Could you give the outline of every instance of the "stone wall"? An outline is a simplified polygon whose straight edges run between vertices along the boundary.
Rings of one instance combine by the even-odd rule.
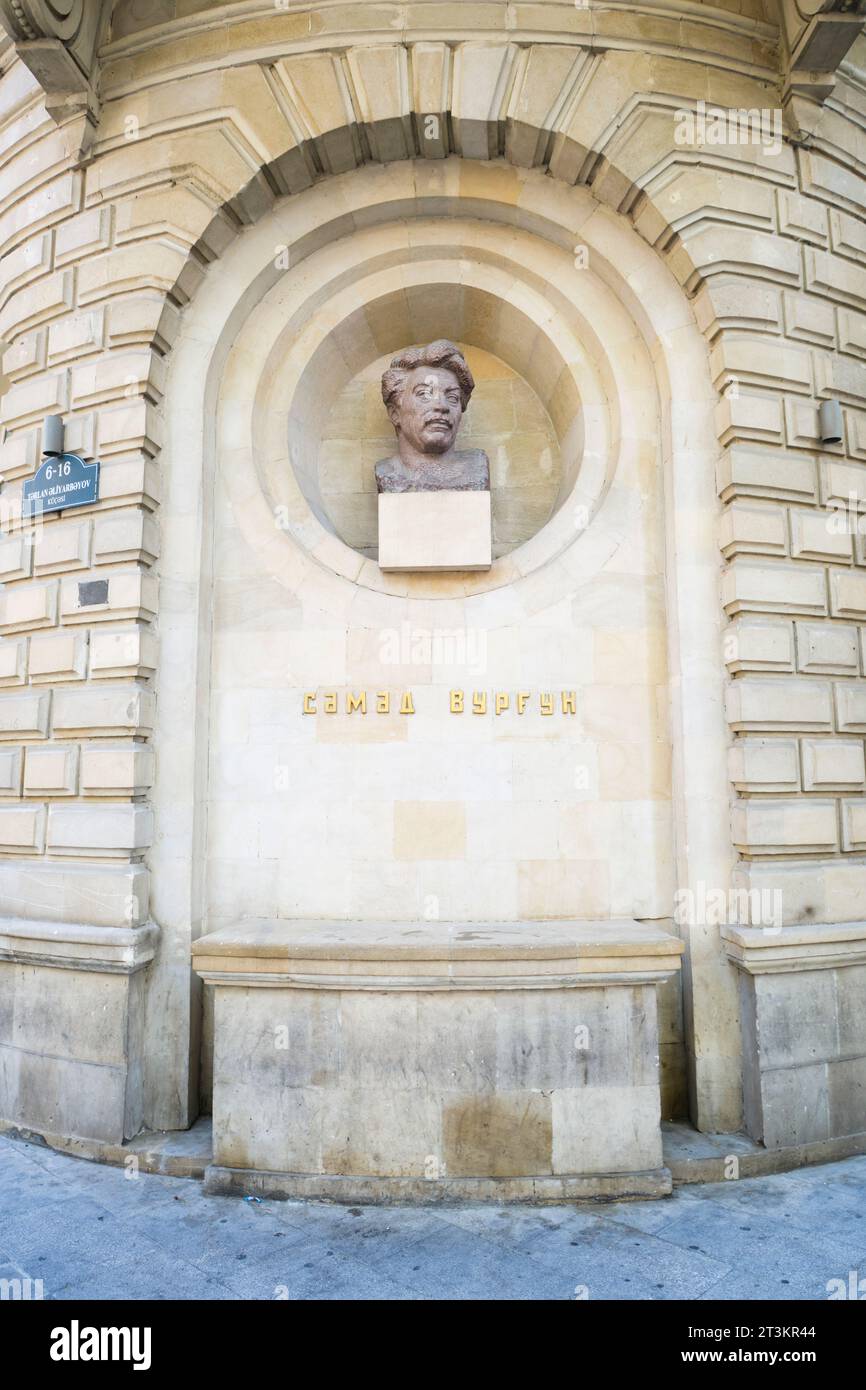
[[[697,476],[715,468],[721,519],[704,508],[677,537],[684,574],[710,528],[717,529],[716,571],[698,562],[689,587],[717,592],[716,617],[724,615],[732,809],[729,840],[739,855],[736,884],[781,891],[785,924],[859,919],[866,884],[863,739],[866,734],[866,552],[863,537],[831,523],[834,503],[866,515],[866,154],[866,40],[855,41],[822,102],[789,90],[775,4],[702,5],[678,19],[639,6],[614,11],[550,2],[233,7],[155,6],[160,23],[148,28],[137,5],[118,5],[100,48],[96,106],[58,108],[11,46],[0,58],[0,336],[5,344],[3,393],[0,696],[0,892],[9,916],[133,929],[150,918],[148,867],[160,849],[166,907],[152,910],[165,935],[152,1000],[146,1122],[166,1128],[186,1123],[195,1105],[196,1006],[184,949],[203,925],[200,869],[168,881],[173,844],[201,835],[199,792],[154,826],[148,804],[156,701],[170,703],[201,655],[172,621],[186,595],[160,568],[160,454],[167,361],[187,303],[236,237],[286,197],[360,164],[457,156],[546,169],[563,194],[576,183],[630,226],[681,286],[704,338],[716,391],[717,450],[692,457]],[[687,698],[712,699],[715,635],[711,629],[674,674],[672,722],[678,883],[723,888],[716,816],[724,798]],[[732,1128],[740,1121],[736,992],[714,926],[691,921],[687,1000],[693,1035],[693,1113],[705,1127]],[[100,503],[30,532],[20,524],[20,489],[39,461],[41,419],[56,411],[67,419],[67,447],[102,459]],[[778,145],[684,141],[682,115],[703,103],[779,113],[785,90],[784,135]],[[843,442],[821,445],[817,407],[831,396],[844,406]],[[685,431],[707,411],[701,399],[678,407]],[[686,605],[667,619],[682,634]]]

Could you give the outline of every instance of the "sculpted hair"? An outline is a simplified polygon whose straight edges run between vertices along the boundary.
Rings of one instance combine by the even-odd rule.
[[[464,356],[455,344],[446,340],[439,340],[426,346],[409,348],[394,358],[382,378],[382,396],[387,409],[402,389],[409,372],[418,367],[426,366],[451,370],[460,384],[462,408],[465,412],[475,387],[474,379]]]

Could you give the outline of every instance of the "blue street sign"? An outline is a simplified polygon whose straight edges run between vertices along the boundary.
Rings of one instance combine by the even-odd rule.
[[[34,477],[24,483],[22,502],[22,515],[26,517],[94,503],[98,500],[99,462],[86,463],[80,456],[68,453],[46,457]]]

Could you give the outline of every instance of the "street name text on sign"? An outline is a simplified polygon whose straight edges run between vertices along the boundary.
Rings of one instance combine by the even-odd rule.
[[[25,481],[22,498],[22,515],[26,517],[93,503],[98,500],[99,462],[88,463],[78,455],[64,453],[46,458],[32,479]]]

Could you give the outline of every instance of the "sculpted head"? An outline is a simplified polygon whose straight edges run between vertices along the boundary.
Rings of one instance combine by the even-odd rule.
[[[382,379],[382,395],[400,444],[401,438],[417,455],[447,455],[453,448],[462,418],[476,384],[465,358],[456,345],[446,340],[441,340],[423,347],[409,348],[395,357]]]

